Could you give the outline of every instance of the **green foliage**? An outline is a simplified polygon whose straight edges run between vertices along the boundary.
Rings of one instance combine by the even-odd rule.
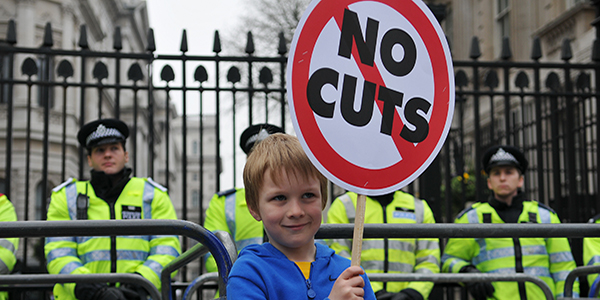
[[[455,216],[461,211],[465,208],[465,203],[471,202],[475,202],[476,196],[476,188],[475,177],[472,172],[466,172],[460,176],[456,176],[452,178],[451,185],[451,191],[452,215]],[[443,200],[445,197],[445,192],[446,186],[442,184],[441,189],[441,196]],[[463,182],[464,184],[464,197],[463,194]],[[452,222],[454,220],[447,220],[448,222]],[[443,209],[445,210],[445,206]]]

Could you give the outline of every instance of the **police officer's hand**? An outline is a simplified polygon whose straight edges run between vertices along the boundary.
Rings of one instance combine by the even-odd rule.
[[[408,289],[404,289],[397,293],[393,293],[387,292],[383,290],[378,291],[375,295],[378,300],[423,300],[423,298],[421,294],[415,290],[410,288]]]
[[[119,288],[106,286],[101,289],[101,290],[97,292],[93,299],[94,300],[128,300],[123,293]]]
[[[467,289],[472,296],[477,300],[486,300],[488,297],[492,297],[495,290],[491,282],[470,282],[466,284]],[[460,273],[481,273],[474,265],[464,266],[460,271]]]
[[[147,299],[147,294],[146,290],[142,287],[131,283],[125,283],[127,284],[122,284],[119,288],[123,293],[126,299],[129,300],[136,300]]]

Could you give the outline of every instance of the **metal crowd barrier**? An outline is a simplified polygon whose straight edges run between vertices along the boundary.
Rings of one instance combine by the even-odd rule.
[[[439,223],[435,224],[365,224],[363,234],[364,238],[456,238],[515,238],[540,237],[544,238],[559,237],[579,238],[592,237],[600,237],[600,224],[582,223],[543,224],[530,223],[508,224],[456,224]],[[389,280],[402,278],[402,281],[464,282],[479,281],[530,281],[540,286],[548,299],[553,299],[552,293],[546,283],[536,277],[524,274],[476,274],[472,277],[467,274],[441,274],[432,275],[425,280],[426,275],[414,274],[368,274],[369,278],[379,282],[380,277]],[[323,224],[316,235],[316,239],[352,238],[354,224]],[[588,267],[579,267],[570,273],[565,283],[564,298],[559,299],[564,300],[571,299],[573,283],[584,272],[596,273],[596,268]]]
[[[2,276],[0,276],[0,285],[23,284],[58,283],[87,283],[104,282],[115,283],[119,282],[132,283],[142,287],[147,291],[152,299],[161,299],[158,290],[150,281],[143,277],[136,274],[128,273],[110,273],[108,274],[36,274]]]
[[[226,287],[228,275],[233,263],[230,257],[230,253],[219,239],[211,232],[196,223],[180,220],[78,220],[76,221],[28,221],[0,222],[0,238],[17,237],[50,237],[73,236],[101,236],[124,235],[182,235],[193,239],[204,245],[215,258],[217,264],[219,277],[219,286]],[[101,279],[107,282],[111,282],[120,278],[130,281],[128,277],[119,277],[126,274],[90,274],[90,278],[80,275],[67,275],[30,274],[22,275],[0,276],[0,284],[23,284],[46,283],[79,282],[95,282],[99,275],[105,275]],[[153,299],[161,299],[155,287],[154,291],[148,290],[151,294],[156,290]],[[224,295],[227,289],[222,288]],[[141,286],[147,286],[143,282]]]
[[[556,300],[562,300],[571,298],[573,293],[573,286],[575,281],[578,277],[596,273],[600,273],[600,265],[596,265],[594,266],[584,266],[578,267],[569,273],[565,281],[564,294],[564,298],[560,298]],[[596,298],[586,298],[589,299],[598,299]],[[587,299],[585,298],[578,298],[581,299]]]
[[[200,276],[193,280],[184,292],[182,300],[188,300],[199,288],[199,287],[207,282],[217,281],[218,279],[218,275],[215,271],[211,273],[207,273]],[[218,300],[225,300],[226,298],[225,296],[219,296]],[[221,295],[223,293],[219,292],[220,294]]]
[[[367,274],[370,281],[425,281],[439,283],[477,282],[508,281],[524,282],[527,281],[531,282],[539,286],[548,300],[553,300],[554,296],[552,291],[548,285],[541,279],[535,276],[521,273],[513,274],[494,274],[490,273],[472,274],[451,274],[447,273],[431,274],[420,274],[416,273],[406,274],[388,274],[375,273],[371,274]]]
[[[197,244],[191,248],[165,266],[161,274],[162,299],[170,299],[171,296],[170,289],[163,288],[171,285],[170,274],[174,272],[174,271],[203,256],[209,252],[208,248],[202,244]],[[222,231],[214,233],[223,244],[228,253],[228,254],[233,264],[237,257],[237,251],[236,246],[230,234]],[[213,275],[211,278],[218,283],[218,289],[222,291],[226,289],[223,280],[219,280],[218,273],[208,273]],[[189,285],[193,285],[194,281]],[[204,283],[204,281],[199,284],[199,285]],[[183,299],[186,299],[185,294]]]

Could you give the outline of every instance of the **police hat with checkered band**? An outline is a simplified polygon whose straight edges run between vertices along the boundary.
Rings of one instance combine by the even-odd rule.
[[[266,123],[258,124],[252,125],[245,130],[241,135],[240,140],[240,146],[245,153],[248,154],[256,143],[263,140],[270,135],[276,133],[283,133],[284,131],[280,127]]]
[[[490,170],[494,167],[499,166],[513,166],[520,170],[523,175],[528,168],[528,162],[524,154],[520,150],[515,147],[507,145],[497,145],[489,148],[484,154],[482,160],[484,171],[489,174]]]
[[[89,150],[100,145],[118,142],[125,142],[125,141],[129,135],[129,128],[125,123],[117,119],[98,119],[100,120],[93,121],[86,124],[79,130],[77,137],[80,144],[82,146]]]

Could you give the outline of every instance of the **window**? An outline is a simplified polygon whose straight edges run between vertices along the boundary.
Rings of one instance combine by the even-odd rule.
[[[195,139],[192,143],[192,153],[194,154],[198,154],[199,151],[198,146],[198,141],[196,140]]]
[[[199,207],[200,195],[198,190],[192,190],[192,206],[193,208],[197,208]]]
[[[192,176],[193,181],[198,181],[198,173],[193,173]]]
[[[498,8],[496,18],[497,23],[499,31],[499,45],[501,46],[503,38],[506,37],[510,38],[510,21],[509,14],[510,10],[509,1],[511,0],[497,0]],[[501,49],[501,47],[496,48]]]

